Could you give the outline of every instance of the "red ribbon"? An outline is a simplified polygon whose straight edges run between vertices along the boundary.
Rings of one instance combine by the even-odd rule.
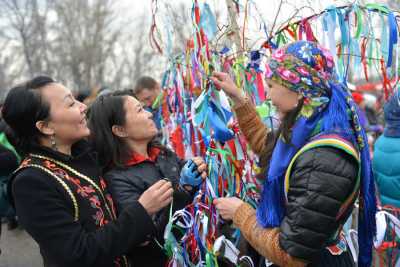
[[[362,42],[361,45],[361,60],[363,65],[364,73],[367,82],[368,80],[369,82],[368,73],[367,65],[366,54],[366,48],[368,40],[368,39],[364,37]]]
[[[385,99],[386,101],[391,93],[392,93],[393,89],[390,82],[389,78],[387,77],[386,66],[385,62],[383,58],[380,59],[381,68],[383,79],[383,86],[385,95]]]
[[[183,159],[185,158],[185,151],[183,143],[183,133],[182,129],[180,125],[178,125],[178,126],[174,132],[171,135],[170,139],[173,147],[175,151],[178,156],[179,157]]]

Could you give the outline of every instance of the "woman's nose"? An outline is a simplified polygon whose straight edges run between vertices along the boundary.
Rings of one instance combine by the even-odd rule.
[[[83,103],[78,101],[78,102],[80,105],[80,109],[81,113],[86,113],[87,109],[87,105]]]

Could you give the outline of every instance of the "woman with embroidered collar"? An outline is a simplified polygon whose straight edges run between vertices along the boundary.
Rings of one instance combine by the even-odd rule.
[[[234,224],[240,229],[246,239],[264,256],[276,266],[355,266],[354,262],[341,232],[341,228],[351,214],[358,195],[360,203],[358,232],[360,249],[357,266],[364,267],[371,265],[372,240],[375,230],[375,218],[376,204],[373,179],[367,139],[364,131],[361,127],[356,107],[345,86],[336,80],[333,56],[326,50],[313,42],[297,41],[274,51],[266,66],[266,72],[270,98],[281,114],[281,124],[278,132],[274,132],[264,126],[251,103],[241,92],[226,73],[214,73],[213,82],[230,96],[234,103],[240,127],[247,139],[253,151],[259,155],[264,169],[265,180],[260,202],[256,210],[236,197],[215,199],[214,203],[223,219],[232,219]]]
[[[69,89],[49,78],[41,76],[11,89],[5,101],[2,112],[4,119],[13,131],[17,141],[17,148],[25,157],[20,167],[15,173],[10,184],[13,198],[20,223],[39,245],[45,266],[85,267],[92,266],[131,266],[125,255],[132,247],[145,241],[147,236],[155,231],[150,217],[172,201],[172,190],[170,182],[160,181],[141,195],[136,201],[132,201],[117,217],[112,199],[101,175],[96,156],[84,140],[90,133],[86,121],[86,106],[75,99]]]

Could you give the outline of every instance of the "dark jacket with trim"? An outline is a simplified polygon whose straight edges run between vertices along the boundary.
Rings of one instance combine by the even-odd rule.
[[[358,162],[346,152],[334,147],[317,147],[304,152],[297,159],[292,168],[286,208],[286,214],[279,228],[278,242],[280,249],[291,256],[307,262],[312,266],[353,266],[349,253],[344,253],[339,256],[335,256],[327,252],[326,246],[333,244],[331,238],[354,208],[352,204],[343,217],[337,220],[336,216],[341,206],[351,194],[356,184],[358,173]],[[254,107],[250,102],[246,102],[235,107],[240,128],[251,148],[257,155],[261,156],[267,153],[267,144],[272,144],[273,135],[263,124]],[[259,251],[264,251],[272,245],[267,242],[260,248],[255,248]],[[237,217],[241,217],[239,213]]]
[[[56,181],[53,177],[42,170],[31,167],[27,167],[17,172],[12,181],[12,191],[19,222],[39,245],[45,267],[76,267],[101,266],[108,267],[115,266],[115,258],[127,253],[132,247],[144,241],[146,237],[154,232],[154,228],[151,218],[138,201],[132,201],[122,210],[116,220],[107,217],[105,204],[99,194],[87,188],[86,192],[90,195],[90,199],[77,192],[72,190],[78,203],[79,211],[79,220],[74,222],[74,208],[71,198],[61,184]],[[100,177],[100,169],[97,164],[95,155],[89,149],[86,142],[79,142],[72,150],[72,157],[41,146],[36,147],[32,153],[38,154],[52,158],[66,164],[90,178],[103,190],[103,194],[107,195],[107,190]],[[62,179],[73,189],[77,187],[66,179]],[[104,218],[97,216],[100,210],[104,210]],[[85,183],[78,177],[73,177],[77,183]],[[99,227],[99,220],[109,220]]]
[[[105,178],[109,186],[110,191],[116,204],[117,210],[122,210],[132,202],[136,201],[145,190],[161,179],[168,178],[172,183],[174,188],[173,201],[173,211],[182,209],[192,201],[194,195],[179,188],[179,184],[180,172],[185,162],[177,157],[175,153],[167,149],[161,149],[160,153],[157,157],[154,162],[148,160],[122,168],[113,168],[105,174]],[[166,257],[164,253],[155,241],[155,238],[161,244],[163,244],[163,236],[165,227],[168,222],[169,216],[170,206],[168,206],[153,216],[153,221],[157,229],[155,235],[149,238],[147,243],[136,247],[129,254],[134,266],[144,266],[153,267],[164,266],[166,261]]]
[[[286,215],[280,226],[280,236],[279,241],[282,248],[292,256],[314,263],[321,260],[321,254],[324,254],[325,247],[332,244],[331,238],[335,233],[346,218],[347,213],[343,218],[337,220],[336,217],[341,206],[346,200],[352,192],[355,186],[358,173],[358,163],[354,158],[345,152],[336,148],[328,147],[318,147],[305,152],[295,161],[290,178],[290,184],[286,209]],[[329,254],[325,257],[336,257]]]

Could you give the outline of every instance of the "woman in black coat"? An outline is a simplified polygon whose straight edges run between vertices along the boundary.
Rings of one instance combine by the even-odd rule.
[[[116,204],[117,211],[122,211],[133,202],[148,188],[162,179],[167,179],[172,182],[174,189],[173,210],[182,209],[192,201],[194,190],[206,176],[206,166],[201,158],[194,158],[185,164],[183,160],[179,159],[175,153],[159,144],[155,141],[158,131],[150,112],[146,111],[137,99],[122,92],[111,95],[101,96],[90,108],[89,124],[92,132],[91,138],[99,154],[100,161],[106,170],[105,176]],[[163,236],[165,227],[168,222],[169,208],[165,208],[152,217],[156,228],[156,233],[148,238],[144,243],[134,248],[129,255],[134,265],[154,267],[165,266],[166,258],[159,244],[163,244]]]
[[[288,267],[350,267],[355,265],[341,228],[353,211],[355,200],[359,199],[358,241],[359,247],[358,267],[367,267],[371,264],[376,207],[375,192],[367,139],[365,131],[361,128],[356,106],[345,86],[337,81],[333,58],[330,52],[315,43],[306,41],[297,41],[275,50],[266,65],[266,72],[270,98],[279,111],[281,121],[280,130],[276,133],[264,126],[250,101],[246,99],[226,73],[215,73],[211,80],[233,99],[240,127],[251,145],[253,151],[259,155],[264,167],[264,187],[256,210],[236,197],[213,200],[223,219],[231,219],[251,245],[261,254],[277,265]]]
[[[25,157],[20,167],[15,173],[12,180],[12,193],[20,223],[39,245],[45,266],[85,267],[90,266],[131,266],[125,255],[133,247],[145,241],[147,236],[154,232],[151,216],[172,201],[172,192],[171,183],[163,181],[150,188],[137,199],[128,205],[116,216],[113,200],[108,192],[107,186],[101,175],[96,156],[84,140],[90,133],[86,123],[86,106],[75,99],[70,90],[48,77],[38,77],[21,85],[11,89],[5,101],[2,113],[5,120],[14,132],[17,143],[17,150]]]

